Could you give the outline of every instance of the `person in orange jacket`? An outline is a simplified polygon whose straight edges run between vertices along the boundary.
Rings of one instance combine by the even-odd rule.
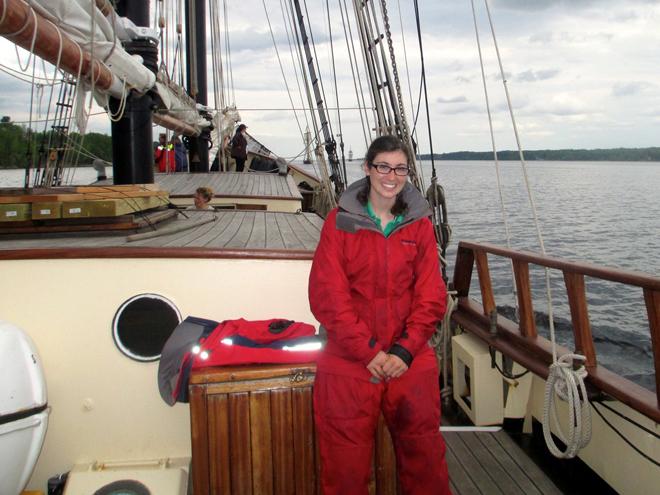
[[[167,142],[167,138],[165,133],[161,133],[159,136],[159,143],[154,153],[154,160],[157,168],[160,173],[173,172],[175,171],[175,153],[173,144]]]
[[[314,387],[314,412],[319,441],[322,494],[367,495],[377,421],[382,412],[393,439],[397,461],[397,474],[404,494],[450,494],[443,438],[439,430],[441,413],[437,361],[428,341],[446,310],[446,289],[441,276],[433,228],[429,218],[431,211],[425,198],[407,181],[412,157],[407,147],[395,136],[381,136],[371,143],[363,167],[366,177],[351,185],[341,196],[338,207],[330,212],[324,224],[309,278],[309,299],[312,312],[327,332],[327,344],[319,357]]]

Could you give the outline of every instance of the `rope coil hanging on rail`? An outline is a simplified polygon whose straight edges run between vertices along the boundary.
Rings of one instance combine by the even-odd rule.
[[[572,458],[576,456],[580,449],[586,446],[591,438],[591,413],[584,380],[588,374],[583,364],[577,370],[573,369],[573,361],[585,361],[585,356],[574,354],[565,354],[556,360],[550,367],[546,385],[543,420],[543,431],[545,440],[549,450],[557,458]],[[565,433],[558,418],[556,396],[567,403],[568,410],[568,432]],[[567,446],[564,451],[560,450],[553,440],[551,430],[554,424],[558,437]]]

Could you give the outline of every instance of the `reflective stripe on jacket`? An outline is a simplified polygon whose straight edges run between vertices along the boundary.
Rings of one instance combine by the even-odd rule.
[[[408,182],[401,193],[409,207],[401,224],[386,238],[357,200],[357,191],[365,184],[364,178],[350,186],[340,200],[339,207],[329,214],[324,224],[310,274],[309,295],[311,311],[327,331],[328,341],[318,363],[319,370],[331,373],[343,374],[370,379],[366,366],[381,349],[386,352],[396,343],[410,353],[413,358],[410,371],[428,369],[436,365],[434,355],[428,341],[445,312],[446,289],[440,273],[436,244],[431,222],[428,218],[430,211],[426,199]]]

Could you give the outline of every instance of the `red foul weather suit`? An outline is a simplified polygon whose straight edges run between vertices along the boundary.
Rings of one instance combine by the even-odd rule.
[[[155,151],[154,159],[158,169],[159,173],[174,172],[175,170],[175,152],[174,148],[172,144],[168,144],[165,146],[159,145]]]
[[[401,223],[386,238],[357,199],[357,192],[366,184],[364,178],[350,186],[342,196],[338,207],[329,214],[324,224],[310,274],[309,296],[312,312],[327,332],[328,341],[319,358],[314,389],[314,407],[321,460],[321,482],[324,495],[367,495],[375,431],[381,411],[394,441],[399,481],[404,494],[450,494],[444,442],[440,432],[440,404],[437,361],[428,341],[446,310],[446,289],[440,274],[436,245],[427,202],[411,184],[407,183],[401,193],[409,208]],[[366,367],[380,350],[397,355],[410,367],[401,377],[375,383]]]

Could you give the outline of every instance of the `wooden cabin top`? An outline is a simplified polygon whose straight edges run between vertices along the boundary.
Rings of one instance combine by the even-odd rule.
[[[165,174],[157,173],[154,177],[155,184],[161,189],[169,192],[170,198],[185,197],[192,197],[198,187],[210,187],[213,191],[216,198],[247,197],[254,198],[258,197],[284,199],[299,201],[303,198],[290,175],[283,176],[272,173],[248,172],[210,172],[208,173],[177,173]],[[113,184],[110,180],[96,182],[95,185]]]
[[[211,255],[216,250],[252,251],[257,250],[267,257],[269,252],[279,253],[278,257],[311,259],[319,239],[323,220],[314,213],[289,213],[247,210],[162,210],[153,212],[129,215],[114,218],[108,222],[106,231],[46,232],[33,231],[29,233],[0,235],[0,258],[71,257],[89,256],[92,249],[100,256],[114,256],[107,248],[120,248],[125,256],[149,256],[154,257]],[[61,257],[55,254],[60,251]]]

